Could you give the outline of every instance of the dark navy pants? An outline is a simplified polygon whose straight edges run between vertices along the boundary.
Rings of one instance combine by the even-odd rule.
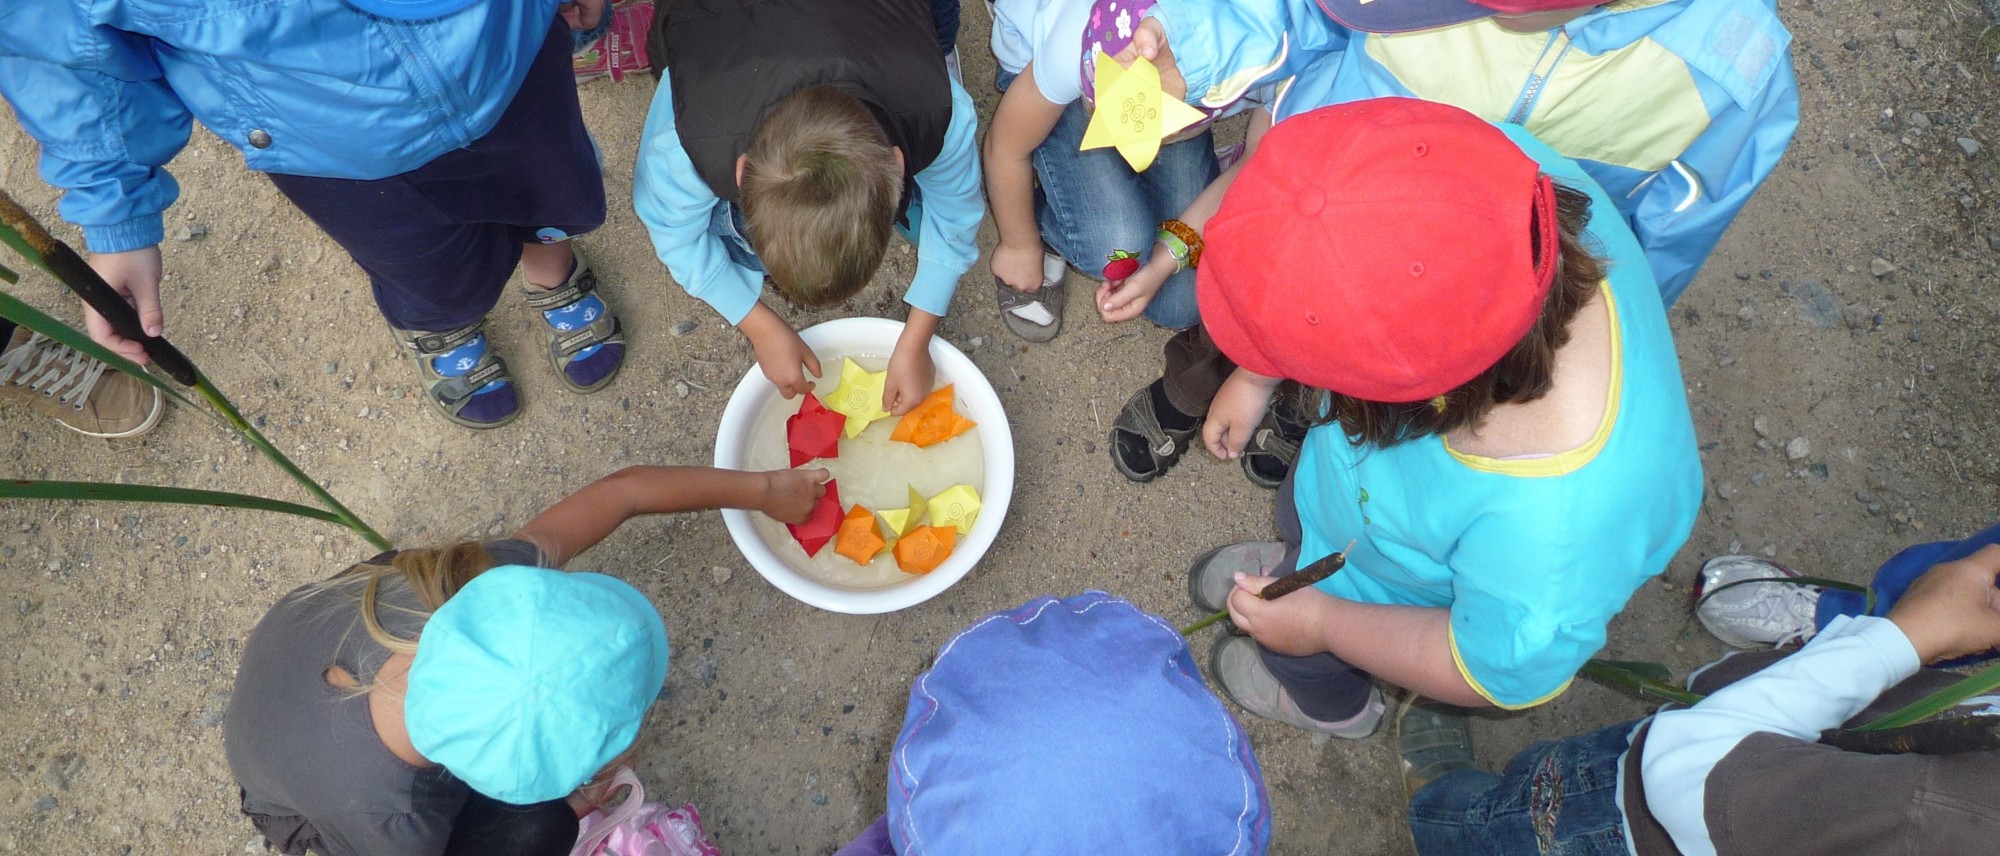
[[[559,18],[513,99],[493,129],[466,148],[448,152],[409,172],[373,181],[270,174],[271,181],[369,274],[377,305],[391,326],[404,330],[445,331],[479,321],[499,301],[527,242],[556,242],[596,229],[606,215],[604,184],[596,152],[583,124],[570,60],[571,34]]]

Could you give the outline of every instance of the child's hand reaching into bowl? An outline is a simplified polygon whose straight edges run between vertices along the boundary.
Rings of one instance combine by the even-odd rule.
[[[764,474],[767,480],[763,499],[757,509],[780,522],[797,525],[804,522],[826,490],[825,484],[830,478],[830,472],[824,468],[770,470]]]

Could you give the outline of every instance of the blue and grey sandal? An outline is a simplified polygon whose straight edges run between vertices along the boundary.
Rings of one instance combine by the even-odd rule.
[[[425,393],[440,415],[449,421],[468,428],[485,429],[498,427],[515,419],[521,410],[518,394],[503,360],[493,352],[483,330],[483,320],[445,332],[391,330],[400,346],[412,353]]]
[[[609,384],[621,369],[626,346],[621,324],[596,291],[597,281],[589,263],[578,251],[570,277],[563,285],[550,289],[522,289],[530,307],[539,311],[545,324],[548,355],[559,379],[572,391],[580,393],[593,392]]]

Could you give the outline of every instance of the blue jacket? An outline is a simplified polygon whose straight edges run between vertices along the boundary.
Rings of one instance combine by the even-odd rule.
[[[145,248],[163,239],[162,213],[178,197],[178,185],[163,168],[188,141],[193,118],[243,151],[247,166],[264,172],[371,180],[406,172],[481,137],[497,123],[554,23],[557,0],[486,1],[440,19],[409,22],[372,17],[338,0],[7,0],[0,4],[0,92],[42,147],[41,172],[46,181],[66,191],[59,208],[64,219],[82,228],[89,250],[101,253]]]
[[[1790,38],[1768,0],[1623,0],[1603,6],[1546,33],[1516,34],[1485,20],[1412,33],[1372,34],[1341,29],[1310,0],[1162,0],[1148,15],[1161,19],[1191,91],[1205,91],[1284,56],[1281,72],[1296,69],[1273,108],[1277,120],[1321,106],[1382,96],[1408,96],[1460,106],[1490,121],[1519,124],[1581,166],[1612,198],[1635,232],[1669,306],[1689,284],[1729,224],[1778,162],[1798,124],[1798,94],[1788,54]]]

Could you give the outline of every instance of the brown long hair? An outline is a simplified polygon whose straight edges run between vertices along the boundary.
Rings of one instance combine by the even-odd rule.
[[[1606,266],[1586,245],[1585,231],[1591,215],[1589,195],[1557,183],[1558,268],[1541,313],[1527,334],[1500,360],[1473,379],[1435,399],[1413,402],[1374,402],[1322,389],[1299,387],[1297,409],[1312,426],[1338,422],[1352,444],[1385,447],[1478,424],[1499,404],[1529,402],[1544,396],[1554,385],[1555,353],[1570,341],[1570,322],[1598,290]],[[1531,219],[1530,246],[1540,247],[1538,228]]]
[[[776,104],[759,124],[748,147],[740,191],[748,236],[776,289],[804,306],[827,306],[853,296],[869,282],[884,256],[903,189],[903,175],[886,132],[865,103],[831,86],[815,86],[795,93]]]

